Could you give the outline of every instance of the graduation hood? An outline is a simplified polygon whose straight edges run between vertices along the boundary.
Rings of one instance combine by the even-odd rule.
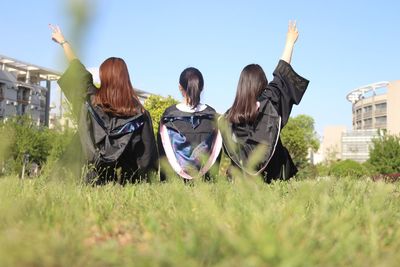
[[[125,150],[127,146],[130,142],[133,134],[137,133],[142,127],[144,123],[144,115],[141,113],[133,117],[114,117],[110,116],[101,110],[101,108],[92,106],[88,103],[86,103],[86,108],[88,112],[87,117],[91,134],[90,138],[93,144],[93,149],[98,152],[100,159],[106,162],[112,162],[117,160]]]
[[[168,161],[174,171],[182,178],[189,179],[205,175],[211,168],[217,160],[222,147],[222,137],[214,121],[217,112],[208,106],[205,110],[192,113],[180,111],[174,106],[166,110],[160,121],[159,133],[161,140],[163,150]]]
[[[224,148],[228,156],[235,164],[238,167],[250,175],[258,175],[264,171],[273,155],[278,142],[281,126],[281,118],[269,99],[263,99],[261,103],[260,102],[259,114],[255,122],[251,123],[233,124],[227,121],[224,116],[220,118],[220,127],[224,142],[223,141]]]

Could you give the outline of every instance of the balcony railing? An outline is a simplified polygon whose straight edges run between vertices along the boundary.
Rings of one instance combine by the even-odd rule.
[[[372,111],[366,111],[363,113],[363,117],[365,118],[373,116],[372,115]]]
[[[375,123],[375,128],[378,128],[383,129],[381,128],[386,129],[387,127],[387,123]]]
[[[382,115],[386,115],[387,114],[387,110],[385,109],[376,109],[375,112],[375,116]]]

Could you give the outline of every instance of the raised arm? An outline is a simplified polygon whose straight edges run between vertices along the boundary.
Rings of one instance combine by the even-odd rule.
[[[70,62],[74,59],[77,58],[74,52],[73,51],[71,46],[69,42],[65,40],[65,39],[59,27],[54,25],[49,24],[49,26],[52,31],[52,40],[59,44],[63,47],[64,52],[69,62]]]
[[[287,34],[285,47],[281,58],[283,60],[289,64],[291,63],[291,59],[293,51],[294,46],[298,38],[298,32],[297,28],[296,23],[295,21],[289,21],[288,31]]]

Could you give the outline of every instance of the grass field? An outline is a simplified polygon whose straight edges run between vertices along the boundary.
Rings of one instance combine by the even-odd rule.
[[[357,181],[350,178],[327,178],[316,180],[281,182],[267,185],[257,181],[236,179],[235,183],[220,181],[213,183],[198,182],[192,185],[186,185],[177,180],[164,184],[143,184],[124,186],[109,185],[97,188],[58,181],[47,181],[40,179],[22,181],[15,177],[0,178],[0,266],[253,266],[399,266],[400,259],[400,184],[375,183],[366,179]]]

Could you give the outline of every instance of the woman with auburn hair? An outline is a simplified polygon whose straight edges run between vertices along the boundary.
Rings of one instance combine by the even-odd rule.
[[[289,118],[291,110],[294,104],[299,104],[308,85],[309,81],[300,76],[295,72],[290,64],[294,45],[298,37],[298,31],[295,22],[289,22],[285,48],[282,56],[273,74],[273,80],[269,83],[263,70],[258,64],[251,64],[245,67],[241,73],[238,84],[236,96],[233,105],[225,114],[221,128],[223,133],[224,145],[225,150],[233,165],[238,167],[249,175],[262,175],[266,182],[270,182],[275,179],[288,179],[296,174],[297,170],[287,150],[282,144],[280,138],[280,131],[286,124]]]
[[[146,180],[150,171],[157,171],[158,165],[158,155],[150,115],[143,107],[131,83],[127,67],[123,59],[114,57],[106,59],[101,65],[99,70],[100,82],[99,89],[94,86],[92,76],[75,55],[69,43],[65,39],[59,27],[50,25],[52,32],[52,39],[61,45],[70,64],[68,68],[59,80],[58,83],[66,97],[71,104],[73,113],[79,121],[79,133],[84,154],[89,167],[86,176],[87,183],[102,184],[108,182],[117,182],[122,184]]]
[[[161,118],[158,136],[158,144],[160,156],[167,160],[169,164],[163,164],[161,171],[161,180],[166,180],[166,169],[171,169],[182,178],[186,181],[199,177],[210,179],[210,172],[217,174],[219,165],[219,157],[222,146],[222,138],[215,121],[217,115],[215,110],[210,106],[200,103],[200,98],[204,85],[204,80],[200,71],[195,68],[191,67],[186,69],[180,74],[179,85],[179,89],[183,97],[182,102],[167,108]]]

